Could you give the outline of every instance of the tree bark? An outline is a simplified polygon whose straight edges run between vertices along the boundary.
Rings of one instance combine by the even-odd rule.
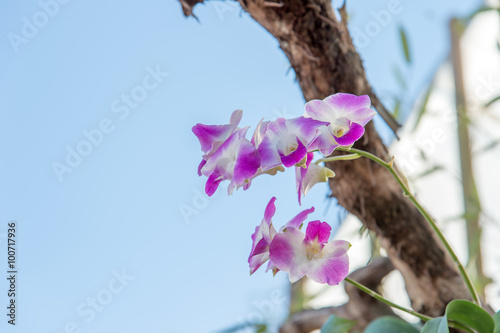
[[[345,209],[356,216],[371,230],[375,231],[393,264],[402,274],[405,280],[407,291],[415,310],[430,316],[438,316],[444,313],[445,305],[453,299],[470,299],[467,291],[454,265],[426,222],[409,200],[405,198],[399,186],[385,169],[367,159],[361,158],[353,161],[341,161],[328,163],[328,167],[336,171],[337,176],[330,181],[332,194]],[[347,28],[345,8],[340,8],[341,20],[336,19],[330,0],[290,0],[279,2],[272,2],[260,0],[240,0],[241,7],[278,40],[281,48],[288,58],[294,70],[305,99],[321,99],[338,92],[352,93],[358,95],[366,94],[370,96],[373,104],[381,114],[385,110],[367,81],[361,59],[355,49]],[[390,155],[370,122],[366,127],[366,134],[355,146],[388,160]],[[185,10],[186,0],[180,0]],[[193,7],[196,0],[189,0]],[[392,128],[398,127],[393,123]]]

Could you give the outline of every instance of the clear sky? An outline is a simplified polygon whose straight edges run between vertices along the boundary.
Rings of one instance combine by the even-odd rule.
[[[6,244],[7,222],[17,221],[17,314],[16,327],[6,324],[7,281],[0,282],[0,325],[2,332],[213,332],[238,323],[260,319],[281,320],[287,311],[288,284],[286,274],[271,275],[259,272],[250,278],[246,260],[250,249],[250,234],[261,219],[266,204],[272,196],[278,196],[275,223],[280,226],[302,209],[316,206],[315,218],[338,224],[339,210],[326,199],[327,186],[316,186],[298,207],[293,172],[255,180],[250,190],[227,197],[225,183],[210,200],[202,195],[205,179],[197,176],[196,169],[201,157],[200,147],[190,128],[196,123],[215,124],[227,122],[233,109],[244,109],[243,125],[255,126],[262,117],[300,116],[304,101],[288,63],[275,40],[235,4],[212,1],[194,10],[201,22],[183,17],[178,1],[80,1],[30,0],[19,2],[3,1],[0,16],[0,153],[0,268],[6,274]],[[451,15],[465,15],[478,5],[479,1],[399,1],[400,11],[385,18],[375,14],[388,9],[390,0],[349,2],[350,28],[359,33],[371,28],[368,38],[357,40],[370,82],[390,107],[401,90],[393,70],[398,65],[408,82],[402,111],[406,110],[447,55],[449,45],[447,23]],[[398,26],[403,24],[409,36],[413,65],[405,66],[398,37]]]

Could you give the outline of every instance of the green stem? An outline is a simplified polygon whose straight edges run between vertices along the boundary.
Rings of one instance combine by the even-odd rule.
[[[400,310],[415,316],[424,321],[428,321],[432,319],[432,317],[430,317],[399,305],[388,300],[381,295],[365,286],[353,280],[346,276],[345,281],[353,285],[357,288],[374,298],[392,307]]]
[[[381,295],[356,281],[353,280],[346,276],[345,281],[353,285],[357,288],[374,298],[382,302],[391,307],[395,308],[412,315],[419,318],[423,321],[429,321],[433,318],[417,312],[412,309],[406,308],[390,301],[385,298]],[[456,322],[448,320],[448,326],[459,329],[465,330],[472,333],[473,332],[471,329]]]
[[[356,153],[357,154],[351,154],[335,156],[327,158],[318,159],[318,160],[314,162],[317,166],[318,165],[323,162],[327,162],[341,160],[353,160],[358,158],[362,156],[361,155]]]
[[[391,173],[403,190],[405,196],[409,198],[436,233],[454,262],[456,265],[471,295],[474,302],[480,306],[481,304],[477,293],[464,267],[446,239],[430,215],[422,206],[411,192],[406,184],[393,167],[393,160],[386,162],[380,158],[368,152],[352,148],[348,149],[344,148],[337,148],[337,150],[354,153],[370,159],[384,167]],[[323,160],[330,161],[329,157]]]

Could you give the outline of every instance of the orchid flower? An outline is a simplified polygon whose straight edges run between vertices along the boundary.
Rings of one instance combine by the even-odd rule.
[[[252,274],[262,265],[269,260],[269,245],[277,233],[277,232],[272,223],[272,219],[276,210],[275,203],[276,199],[274,196],[269,202],[265,210],[263,219],[260,225],[256,227],[254,234],[252,234],[252,248],[248,260],[250,267],[250,274]],[[314,212],[314,207],[312,207],[303,211],[297,215],[284,226],[280,229],[280,233],[284,229],[289,227],[300,228],[303,223],[310,213]],[[278,270],[270,260],[266,271],[271,270],[276,274]]]
[[[212,125],[196,124],[192,129],[193,132],[197,137],[201,145],[201,148],[204,154],[201,162],[198,168],[198,173],[201,177],[201,170],[206,163],[209,157],[214,154],[221,145],[238,129],[237,127],[242,117],[242,110],[236,110],[231,114],[230,123],[225,125]]]
[[[329,178],[335,177],[335,173],[330,169],[326,167],[317,165],[317,164],[311,162],[315,154],[311,152],[307,154],[307,158],[306,162],[305,167],[295,167],[296,177],[296,187],[298,194],[298,200],[300,205],[302,196],[305,196],[314,185],[320,182],[327,182]]]
[[[280,165],[287,167],[303,164],[308,151],[311,149],[311,144],[318,135],[320,126],[326,128],[327,122],[321,122],[310,118],[298,117],[299,118],[289,119],[279,118],[271,122],[260,122],[252,139],[261,156],[262,162],[262,168],[264,171]]]
[[[245,137],[248,127],[238,130],[229,136],[220,146],[207,160],[200,170],[202,174],[208,177],[204,192],[211,197],[223,180],[231,180],[228,189],[228,194],[232,194],[234,190],[237,186],[243,186],[251,181],[250,180],[257,172],[260,166],[261,159],[259,154],[255,147]]]
[[[306,103],[304,117],[312,118],[319,121],[328,122],[329,126],[320,128],[320,134],[312,144],[319,149],[323,155],[329,156],[337,146],[350,146],[364,134],[364,126],[375,116],[376,112],[370,108],[371,104],[369,96],[365,95],[359,96],[343,93],[338,93],[328,97],[323,100],[312,100]]]
[[[336,285],[343,281],[348,274],[349,266],[349,262],[347,254],[350,244],[346,241],[334,241],[328,242],[331,231],[331,227],[326,222],[312,221],[308,225],[305,234],[297,228],[293,227],[288,227],[274,236],[269,246],[269,257],[273,264],[279,269],[285,272],[289,273],[289,279],[293,283],[305,276],[316,282],[324,284]]]

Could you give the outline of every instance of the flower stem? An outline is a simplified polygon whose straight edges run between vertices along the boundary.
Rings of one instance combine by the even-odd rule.
[[[406,308],[390,301],[381,295],[356,281],[353,280],[346,276],[345,281],[353,285],[357,288],[374,298],[386,304],[391,307],[395,308],[412,315],[424,321],[429,321],[433,318],[417,312],[412,309]],[[453,321],[448,321],[448,327],[458,328],[469,332],[473,332],[469,328],[462,325]]]
[[[411,192],[405,182],[393,167],[393,158],[390,162],[386,162],[380,158],[368,152],[352,148],[348,149],[342,148],[336,148],[339,150],[354,153],[370,159],[384,167],[391,173],[403,190],[404,195],[409,198],[436,233],[454,262],[456,265],[471,295],[474,302],[481,307],[481,303],[477,293],[464,267],[446,239],[430,215],[422,206]],[[331,160],[328,158],[324,158],[325,162]]]
[[[361,155],[356,153],[355,154],[351,154],[335,156],[326,158],[319,159],[313,163],[317,164],[315,165],[319,165],[319,163],[326,162],[334,161],[339,160],[353,160],[358,158],[362,156]]]
[[[424,321],[428,321],[432,319],[432,317],[430,317],[399,305],[388,300],[381,295],[365,286],[353,280],[346,276],[345,281],[353,285],[357,288],[374,298],[392,307],[400,310],[415,316]]]

